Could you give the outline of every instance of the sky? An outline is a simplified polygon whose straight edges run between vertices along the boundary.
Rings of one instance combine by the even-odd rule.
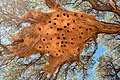
[[[98,48],[96,52],[93,57],[94,57],[95,62],[97,63],[97,61],[99,58],[99,57],[103,55],[103,54],[106,50],[99,42],[98,44]],[[96,76],[92,70],[89,70],[88,72],[90,75],[91,80],[92,78],[96,78]],[[95,64],[93,68],[97,65]],[[89,77],[88,80],[90,80]]]

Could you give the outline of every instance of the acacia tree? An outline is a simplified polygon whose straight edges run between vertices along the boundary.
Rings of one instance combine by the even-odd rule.
[[[67,79],[71,78],[74,74],[83,75],[78,78],[83,78],[83,79],[87,78],[89,74],[87,72],[88,69],[92,67],[94,63],[93,58],[93,56],[98,48],[97,46],[98,42],[102,43],[107,49],[107,51],[105,55],[99,58],[97,67],[95,69],[96,74],[100,80],[103,79],[115,79],[119,80],[120,65],[119,62],[119,52],[120,54],[119,47],[120,49],[119,42],[120,25],[119,23],[120,9],[119,0],[97,0],[99,1],[93,0],[81,0],[83,1],[75,0],[76,1],[68,0],[64,1],[60,0],[58,0],[59,4],[57,3],[53,0],[38,1],[38,0],[33,1],[25,0],[15,1],[17,0],[12,0],[8,4],[8,1],[1,0],[1,11],[0,15],[1,19],[1,30],[0,39],[1,37],[0,49],[1,57],[0,55],[1,63],[1,70],[2,74],[1,75],[6,79],[44,79]],[[23,42],[23,40],[16,37],[14,37],[18,39],[16,41],[12,39],[12,34],[19,32],[23,28],[23,32],[19,35],[26,36],[25,32],[26,30],[30,31],[29,29],[25,28],[24,27],[38,23],[39,19],[38,20],[39,16],[35,17],[33,13],[36,8],[41,15],[42,13],[44,17],[44,14],[39,11],[40,10],[48,11],[46,10],[52,10],[69,13],[70,14],[68,10],[66,9],[70,9],[72,11],[76,11],[80,12],[79,15],[84,18],[74,18],[76,19],[80,19],[79,23],[78,24],[87,26],[88,28],[85,27],[87,32],[89,27],[90,31],[92,26],[93,31],[89,33],[97,32],[91,36],[95,36],[93,38],[89,35],[85,35],[85,37],[88,36],[88,40],[81,39],[84,41],[79,41],[87,45],[83,46],[79,46],[84,48],[84,50],[81,48],[79,49],[83,51],[81,56],[81,53],[74,57],[71,57],[66,61],[61,62],[61,64],[54,67],[56,70],[52,75],[46,74],[45,70],[41,70],[49,59],[50,55],[48,55],[44,52],[33,52],[29,55],[38,54],[35,56],[33,56],[26,58],[26,54],[24,55],[20,53],[18,54],[20,55],[14,55],[13,57],[14,52],[11,52],[11,47],[15,46],[15,50],[19,46],[20,42]],[[91,14],[95,16],[96,16],[97,20],[92,16],[87,14]],[[29,12],[23,17],[21,16],[27,12]],[[18,50],[22,49],[22,47],[21,46]],[[78,42],[74,44],[79,44],[79,42]],[[72,29],[76,28],[77,27],[73,27]],[[85,19],[87,23],[84,22]],[[94,50],[91,48],[94,47]],[[43,16],[42,20],[44,20]],[[56,59],[54,60],[58,60],[60,59]],[[45,68],[47,68],[47,69],[51,66]],[[98,36],[96,35],[101,34]],[[81,38],[80,35],[79,38]],[[47,6],[44,5],[46,4]],[[95,31],[97,30],[98,32]],[[41,17],[40,18],[41,21]]]

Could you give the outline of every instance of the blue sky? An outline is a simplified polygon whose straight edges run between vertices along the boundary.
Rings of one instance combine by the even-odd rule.
[[[97,50],[95,55],[94,53],[94,57],[93,55],[95,61],[97,61],[98,58],[103,55],[103,54],[106,50],[99,42],[98,46],[98,50]]]
[[[104,55],[103,54],[106,50],[99,42],[98,44],[98,48],[96,52],[93,57],[94,57],[95,62],[97,63],[98,60],[100,56]],[[90,79],[89,78],[86,80],[90,80],[91,78],[96,78],[96,76],[92,70],[89,70],[88,72],[90,75]],[[95,64],[93,68],[97,65]]]

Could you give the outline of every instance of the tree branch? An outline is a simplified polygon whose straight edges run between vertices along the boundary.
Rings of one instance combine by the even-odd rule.
[[[55,1],[57,0],[45,0],[45,4],[52,10],[61,11],[68,11],[61,6],[60,5],[60,4]]]
[[[120,32],[120,24],[109,23],[98,21],[98,24],[97,22],[96,27],[98,27],[99,31],[99,33],[112,34],[119,34]]]
[[[112,67],[115,72],[115,74],[116,80],[120,79],[119,78],[117,74],[118,74],[116,71],[116,69],[112,61],[111,63]]]
[[[93,9],[100,11],[108,11],[116,13],[119,17],[120,15],[120,8],[117,6],[114,7],[117,9],[113,9],[115,8],[111,6],[113,5],[101,6],[99,5],[96,0],[81,0],[84,1],[88,1],[93,7]]]

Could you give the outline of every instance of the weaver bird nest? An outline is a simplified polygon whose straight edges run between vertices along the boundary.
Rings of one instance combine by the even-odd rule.
[[[59,66],[65,63],[72,62],[70,61],[75,61],[78,59],[79,55],[82,51],[86,43],[92,39],[90,38],[92,38],[102,31],[103,33],[106,31],[112,30],[112,28],[107,29],[105,28],[107,25],[109,26],[110,24],[105,24],[96,20],[92,15],[86,14],[82,12],[75,12],[66,10],[58,6],[55,7],[58,7],[51,12],[43,12],[40,10],[29,11],[29,12],[24,15],[22,19],[24,20],[29,19],[33,19],[37,21],[29,26],[24,28],[15,36],[13,34],[15,42],[16,41],[20,41],[22,43],[16,44],[16,45],[12,47],[13,54],[14,56],[25,57],[29,57],[30,55],[44,52],[44,54],[49,54],[49,59],[47,63],[47,64],[41,69],[47,73],[52,74],[53,74],[58,67]],[[114,29],[113,32],[115,32]]]

